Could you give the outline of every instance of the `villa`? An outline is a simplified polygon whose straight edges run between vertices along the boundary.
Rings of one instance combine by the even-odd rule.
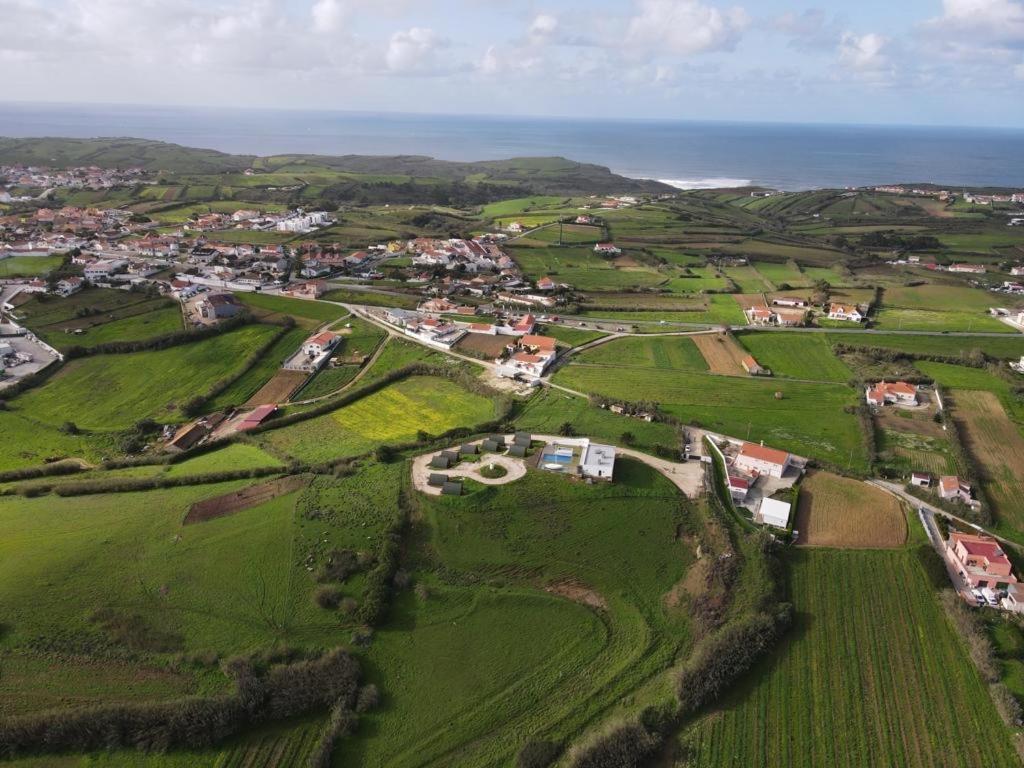
[[[881,381],[874,385],[867,387],[865,396],[867,404],[880,407],[888,404],[917,405],[917,387],[904,381],[892,382]]]
[[[772,477],[781,478],[789,467],[792,459],[791,455],[784,451],[748,442],[743,445],[735,459],[732,465],[737,469],[756,476],[765,475]]]
[[[971,588],[982,588],[1005,589],[1008,585],[1018,582],[1012,571],[1012,564],[996,540],[989,536],[952,532],[946,544],[947,554],[960,575]]]

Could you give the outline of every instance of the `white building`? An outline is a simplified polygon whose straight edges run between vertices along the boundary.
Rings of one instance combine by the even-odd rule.
[[[829,305],[828,318],[834,320],[857,322],[861,322],[865,319],[858,306],[833,303]]]
[[[757,521],[779,528],[787,528],[790,515],[791,507],[789,503],[770,498],[763,498],[759,507],[757,515]]]
[[[787,452],[751,443],[744,443],[733,464],[736,468],[749,474],[759,475],[767,475],[771,477],[782,478],[791,462],[791,455]]]
[[[598,479],[611,480],[613,476],[616,454],[615,448],[611,446],[593,443],[588,440],[583,447],[579,464],[580,471],[583,476]]]
[[[123,269],[127,266],[127,261],[122,259],[112,259],[110,260],[101,260],[88,265],[84,268],[83,273],[86,280],[92,282],[108,280],[110,276]]]

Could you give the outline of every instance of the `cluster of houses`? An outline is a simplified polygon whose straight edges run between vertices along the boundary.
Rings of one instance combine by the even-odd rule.
[[[1019,192],[1008,194],[977,194],[969,192],[964,192],[962,196],[965,202],[981,205],[988,205],[1000,203],[1013,203],[1024,204],[1024,192]]]
[[[950,201],[955,199],[955,195],[947,190],[937,190],[918,188],[910,188],[898,185],[883,185],[874,187],[873,191],[881,193],[903,195],[910,195],[936,198],[942,201]]]
[[[805,298],[789,296],[772,297],[770,304],[751,305],[743,310],[749,325],[760,326],[793,327],[805,325],[810,315],[811,309],[810,302]],[[830,302],[821,307],[821,312],[830,320],[859,323],[867,319],[867,309],[861,305],[836,302]]]
[[[727,443],[725,455],[728,487],[733,502],[750,510],[756,522],[783,529],[788,527],[791,513],[791,503],[771,497],[775,492],[789,488],[802,471],[800,463],[788,452],[754,443],[743,442],[737,447]]]
[[[527,334],[513,337],[515,340],[506,346],[506,354],[495,361],[496,365],[495,371],[498,376],[532,383],[540,380],[545,374],[557,357],[556,339],[542,335]]]
[[[1013,573],[1012,563],[999,542],[989,535],[952,531],[944,544],[944,553],[950,566],[961,580],[961,594],[981,606],[999,607],[1017,613],[1024,613],[1024,587]]]
[[[302,208],[279,213],[248,209],[240,209],[232,213],[212,211],[192,214],[182,225],[185,231],[200,232],[233,229],[239,229],[255,231],[274,231],[296,233],[307,233],[333,224],[336,220],[326,211],[314,211],[306,212]]]
[[[132,167],[121,169],[109,169],[92,166],[75,167],[63,169],[54,169],[46,167],[16,164],[14,165],[0,165],[0,202],[11,202],[14,198],[1,186],[41,189],[65,188],[98,190],[154,182],[146,179],[146,173],[142,168]],[[28,195],[20,199],[31,199]]]

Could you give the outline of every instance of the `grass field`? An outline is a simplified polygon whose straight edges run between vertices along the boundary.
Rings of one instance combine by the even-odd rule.
[[[533,472],[513,484],[478,490],[464,498],[416,497],[433,556],[419,559],[417,575],[433,592],[428,601],[403,600],[397,607],[396,625],[414,629],[405,633],[380,632],[368,657],[386,679],[402,679],[401,693],[362,727],[345,752],[359,765],[397,767],[428,764],[470,766],[510,765],[517,749],[535,733],[563,739],[619,703],[621,696],[638,688],[688,645],[689,633],[683,613],[666,607],[662,597],[685,572],[693,554],[676,540],[676,526],[692,513],[668,481],[642,464],[621,459],[614,484],[586,486],[549,473]],[[607,607],[597,613],[580,604],[542,591],[571,583]]]
[[[935,585],[947,582],[941,570],[933,584],[914,551],[864,551],[800,550],[790,556],[790,593],[797,620],[779,649],[683,735],[684,748],[693,765],[767,768],[771,766],[857,768],[864,766],[906,766],[910,768],[972,768],[976,766],[1017,765],[1019,761],[983,683],[936,600]]]
[[[383,443],[401,443],[415,440],[418,430],[439,434],[458,426],[471,426],[494,418],[494,406],[490,399],[468,392],[456,384],[443,379],[418,376],[405,379],[333,412],[290,426],[264,433],[260,438],[273,448],[304,461],[321,461],[364,453]]]
[[[91,326],[77,325],[82,329],[82,333],[67,333],[63,331],[44,330],[38,333],[45,341],[62,350],[74,346],[90,347],[112,342],[139,341],[184,331],[181,309],[173,302],[156,301],[132,307],[139,310],[138,314],[104,322],[104,318],[90,318]]]
[[[309,335],[308,330],[299,325],[282,335],[261,357],[255,365],[239,377],[210,403],[212,408],[222,408],[244,404],[260,390],[278,371],[285,360],[299,349],[305,338]]]
[[[710,429],[743,439],[762,440],[774,447],[789,450],[799,455],[827,460],[840,467],[864,468],[865,451],[856,417],[844,409],[858,400],[856,393],[843,385],[721,376],[685,371],[587,365],[574,362],[555,373],[555,381],[575,390],[629,400],[652,400],[660,403],[661,409],[688,423],[692,421]]]
[[[667,337],[629,338],[613,340],[579,353],[577,359],[583,363],[608,366],[645,367],[667,370],[681,370],[706,371],[708,367],[693,339],[683,336],[665,336]]]
[[[1024,355],[1024,336],[1008,336],[1004,338],[984,337],[938,336],[864,333],[844,333],[831,332],[824,334],[830,344],[842,343],[850,345],[884,349],[890,349],[926,355],[943,355],[956,356],[967,355],[976,349],[997,358],[1009,359],[1018,358]]]
[[[235,294],[238,299],[248,306],[263,311],[272,315],[288,315],[300,320],[310,321],[314,324],[330,322],[349,314],[345,308],[330,303],[292,298],[252,292],[241,292]]]
[[[956,389],[953,394],[953,415],[961,429],[966,447],[977,463],[983,485],[992,504],[998,521],[1018,531],[1024,531],[1024,440],[1018,426],[1011,421],[998,397],[991,392]]]
[[[1000,333],[1015,334],[1017,331],[993,317],[982,312],[960,311],[941,311],[922,309],[911,309],[883,307],[874,317],[873,326],[881,330],[947,331]]]
[[[899,548],[905,543],[907,535],[907,521],[902,505],[894,496],[861,481],[821,471],[810,472],[801,482],[798,507],[794,526],[799,532],[798,543],[803,545],[846,548]]]
[[[71,457],[95,460],[106,454],[106,448],[102,441],[97,441],[91,436],[68,434],[38,419],[34,413],[16,412],[16,405],[12,402],[8,411],[0,410],[0,434],[4,435],[0,442],[0,472],[28,466],[40,465],[48,461]]]
[[[737,339],[755,358],[762,365],[772,370],[774,375],[814,381],[845,382],[852,378],[853,372],[833,354],[824,334],[771,332],[752,332],[737,335]]]
[[[650,267],[644,266],[617,268],[611,260],[594,253],[591,247],[510,248],[509,252],[526,275],[534,280],[546,275],[557,277],[557,281],[567,283],[579,290],[592,290],[596,291],[617,290],[634,287],[651,287],[666,280],[667,276]]]
[[[329,301],[345,302],[353,304],[396,308],[413,309],[420,303],[420,299],[414,296],[398,294],[387,294],[371,291],[335,289],[324,294],[323,299]]]
[[[175,422],[183,419],[179,408],[191,398],[210,390],[214,383],[237,374],[248,355],[272,335],[276,329],[266,325],[247,325],[212,338],[160,350],[117,355],[100,355],[72,361],[40,387],[31,390],[12,401],[11,408],[56,427],[70,421],[82,429],[104,431],[124,429],[145,417],[164,422]]]
[[[46,256],[13,256],[0,259],[0,278],[27,277],[44,276],[63,263],[63,256],[57,255],[48,255]]]

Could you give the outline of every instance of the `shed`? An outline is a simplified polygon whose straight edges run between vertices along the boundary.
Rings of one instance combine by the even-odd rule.
[[[522,445],[527,446],[531,445],[532,441],[532,434],[523,432],[516,432],[514,438],[514,445]]]
[[[789,503],[770,498],[764,498],[761,502],[758,515],[759,521],[780,528],[786,528],[788,525],[791,507]]]
[[[476,455],[479,451],[479,446],[475,444],[465,444],[460,447],[459,453],[465,455]]]
[[[518,444],[514,444],[509,450],[508,455],[513,457],[522,458],[526,456],[527,449],[527,445]]]
[[[441,488],[442,495],[447,495],[460,496],[462,493],[462,483],[452,481],[448,481],[443,484]]]
[[[493,434],[495,435],[490,435],[487,439],[497,444],[498,446],[503,447],[505,446],[505,436],[500,434]]]
[[[434,456],[430,462],[430,467],[438,469],[448,469],[451,465],[451,460],[443,453]]]
[[[430,473],[428,480],[428,485],[438,487],[443,487],[449,480],[448,475],[441,473]]]
[[[492,452],[497,452],[504,449],[504,444],[500,444],[492,439],[484,439],[481,445],[483,451]]]
[[[440,455],[444,457],[449,461],[451,465],[458,464],[460,460],[460,456],[458,451],[446,450],[442,451]]]

